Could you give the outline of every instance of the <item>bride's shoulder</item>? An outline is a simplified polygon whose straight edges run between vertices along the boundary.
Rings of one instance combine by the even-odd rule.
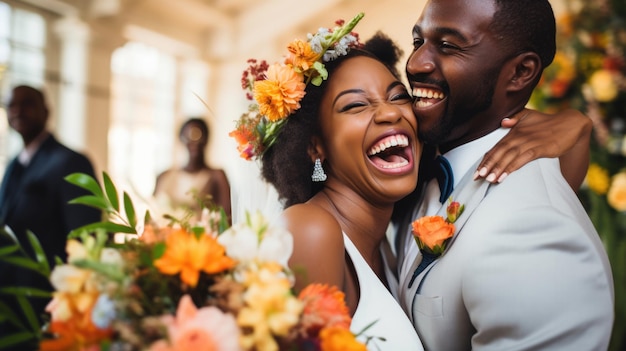
[[[340,225],[334,216],[329,212],[323,208],[314,204],[304,203],[294,205],[284,210],[281,216],[288,229],[296,236],[306,235],[306,237],[320,239],[328,237],[328,239],[339,239],[343,240],[341,235],[336,235],[342,233]]]
[[[341,227],[335,218],[326,210],[314,204],[298,204],[290,207],[282,213],[282,219],[293,236],[293,252],[289,262],[290,267],[296,272],[296,292],[310,283],[320,283],[334,285],[342,289],[344,285],[345,251]]]

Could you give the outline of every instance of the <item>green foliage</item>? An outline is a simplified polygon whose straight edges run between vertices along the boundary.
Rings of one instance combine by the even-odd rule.
[[[70,201],[73,204],[82,204],[102,210],[107,216],[105,221],[89,224],[72,231],[69,236],[74,237],[83,231],[90,232],[99,229],[103,229],[109,232],[116,233],[121,233],[136,234],[136,214],[134,205],[130,197],[127,192],[123,192],[123,207],[124,213],[120,212],[119,194],[118,190],[108,174],[103,171],[103,177],[104,189],[101,189],[96,180],[92,177],[86,174],[80,173],[74,173],[65,177],[65,180],[90,192],[92,194],[79,197]],[[146,222],[149,218],[149,214],[146,212]]]
[[[41,337],[41,327],[37,314],[32,307],[28,299],[31,298],[50,298],[50,292],[27,286],[8,286],[0,288],[0,295],[9,295],[14,297],[17,302],[17,306],[10,306],[0,301],[0,322],[5,323],[9,323],[17,329],[16,333],[0,338],[0,350],[17,345],[24,345],[25,342],[33,342],[37,340]],[[36,257],[31,257],[24,249],[13,234],[8,227],[0,228],[0,236],[4,236],[15,244],[0,248],[0,260],[13,265],[30,270],[46,277],[50,276],[50,266],[48,262],[44,251],[35,235],[31,232],[27,232],[28,241]],[[24,324],[19,316],[17,310],[26,318],[27,324]]]

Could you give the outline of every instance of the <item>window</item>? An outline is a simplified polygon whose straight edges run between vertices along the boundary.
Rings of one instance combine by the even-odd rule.
[[[45,75],[46,63],[45,54],[47,33],[45,20],[40,14],[22,9],[11,7],[8,3],[0,2],[0,97],[2,103],[0,109],[0,175],[4,174],[5,167],[8,162],[22,147],[22,141],[17,133],[12,132],[8,126],[4,105],[11,87],[18,84],[31,84],[37,86],[43,86]]]
[[[175,100],[176,102],[176,81],[177,63],[174,57],[145,44],[137,42],[130,42],[114,52],[111,65],[112,75],[112,113],[108,139],[108,166],[110,174],[120,185],[124,184],[133,192],[145,198],[149,197],[153,191],[156,174],[170,165],[174,148],[172,136],[177,127]]]

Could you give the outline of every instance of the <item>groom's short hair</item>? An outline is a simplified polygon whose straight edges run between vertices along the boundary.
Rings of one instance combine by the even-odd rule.
[[[502,49],[509,51],[512,56],[526,51],[535,52],[540,57],[543,69],[552,63],[556,50],[556,23],[552,7],[547,0],[493,0],[496,8],[490,27],[491,32],[496,34],[501,41]]]

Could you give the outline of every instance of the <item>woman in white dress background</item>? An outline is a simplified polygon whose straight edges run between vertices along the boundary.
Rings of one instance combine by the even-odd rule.
[[[230,184],[223,169],[213,168],[208,165],[206,159],[206,151],[210,135],[209,127],[206,121],[200,118],[190,118],[183,123],[179,131],[179,140],[185,146],[187,153],[187,160],[183,167],[174,167],[163,172],[157,176],[154,193],[159,208],[169,208],[171,213],[183,213],[191,210],[199,219],[203,203],[214,203],[224,209],[229,218],[231,214],[231,205]]]

